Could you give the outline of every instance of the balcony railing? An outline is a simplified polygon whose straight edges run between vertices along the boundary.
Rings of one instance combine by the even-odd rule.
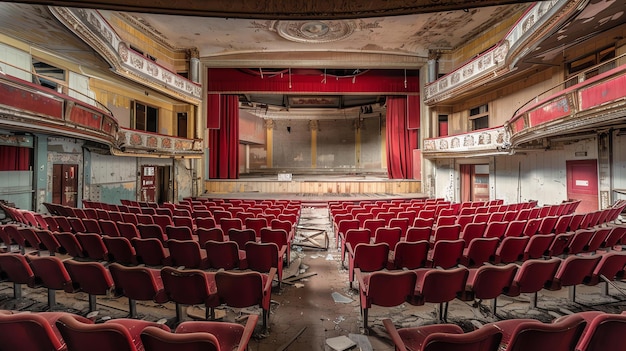
[[[198,139],[190,139],[153,133],[130,129],[122,128],[119,133],[120,150],[129,154],[137,153],[168,156],[173,155],[186,156],[198,156],[203,153],[202,146],[202,141]]]
[[[439,154],[444,155],[449,153],[450,156],[461,153],[470,153],[474,155],[485,154],[491,154],[500,152],[507,147],[508,140],[505,127],[498,127],[478,130],[466,133],[428,139],[424,140],[424,145],[422,151],[425,156],[431,155],[432,156]]]
[[[0,109],[2,113],[0,124],[23,130],[32,130],[47,131],[62,135],[74,137],[78,136],[110,145],[115,145],[118,129],[118,122],[106,107],[90,97],[65,85],[61,89],[68,94],[58,92],[49,88],[15,77],[0,70]],[[21,76],[44,77],[34,73],[23,71],[18,67],[2,62],[3,66],[22,72]]]
[[[505,125],[507,132],[511,137],[511,143],[513,147],[536,138],[574,132],[592,127],[612,125],[614,118],[623,118],[625,110],[626,94],[624,90],[626,83],[626,64],[614,68],[620,60],[626,59],[626,54],[590,68],[546,91],[533,99],[516,111],[514,116]]]
[[[80,8],[50,7],[51,12],[70,30],[102,55],[112,66],[115,72],[132,80],[149,85],[153,88],[167,94],[175,95],[190,103],[199,104],[202,98],[202,86],[166,68],[130,49],[128,44],[123,41],[113,28],[101,15],[97,10]]]
[[[60,82],[60,89],[68,94],[58,92],[54,90],[8,74],[0,69],[0,127],[12,130],[47,133],[95,141],[107,145],[113,154],[133,156],[138,155],[159,157],[202,156],[202,139],[190,139],[147,132],[120,127],[111,111],[94,99]],[[0,67],[7,67],[21,77],[44,77],[0,61]],[[79,100],[67,94],[80,97]]]
[[[453,95],[454,90],[480,79],[502,79],[493,73],[497,70],[507,70],[511,61],[515,61],[516,57],[511,57],[511,52],[517,52],[516,48],[520,46],[535,29],[539,27],[551,17],[555,11],[567,5],[567,1],[561,0],[537,2],[522,16],[508,33],[498,44],[435,81],[425,86],[424,100],[427,104],[443,100]],[[489,78],[487,74],[491,74],[494,78]],[[522,52],[517,55],[526,54]]]
[[[453,157],[460,153],[475,156],[483,155],[489,151],[498,153],[509,152],[522,144],[547,137],[595,129],[623,122],[626,111],[626,94],[624,90],[626,83],[626,64],[614,68],[620,60],[626,60],[626,54],[614,59],[590,68],[567,80],[547,90],[533,99],[516,111],[514,117],[507,121],[504,126],[455,135],[424,140],[423,153],[426,157]]]

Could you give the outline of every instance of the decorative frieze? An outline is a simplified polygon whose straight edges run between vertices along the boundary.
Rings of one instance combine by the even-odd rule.
[[[171,136],[157,134],[135,130],[122,128],[118,134],[118,146],[124,152],[129,154],[138,153],[152,153],[156,155],[173,156],[181,154],[202,154],[202,140],[180,138]]]
[[[202,86],[183,77],[154,62],[146,57],[130,49],[97,10],[90,9],[76,8],[50,7],[52,13],[64,24],[81,38],[104,56],[112,65],[117,73],[126,77],[144,84],[150,84],[153,88],[158,89],[165,87],[164,92],[169,93],[174,91],[197,104],[201,101]]]
[[[524,40],[526,34],[532,32],[535,27],[549,20],[549,10],[557,6],[563,6],[567,5],[567,1],[562,0],[558,1],[540,1],[530,9],[517,23],[500,43],[490,50],[476,57],[450,73],[431,83],[426,85],[424,91],[426,103],[436,100],[441,101],[450,95],[454,89],[467,84],[501,68],[506,68],[507,63],[516,58],[508,57],[511,49]]]
[[[424,140],[423,151],[426,154],[430,153],[449,152],[463,152],[498,151],[503,150],[508,139],[505,127],[496,127],[498,128],[485,129],[457,135],[428,139]]]

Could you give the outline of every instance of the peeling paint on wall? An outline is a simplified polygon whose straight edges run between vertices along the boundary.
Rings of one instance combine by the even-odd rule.
[[[120,204],[121,199],[135,199],[135,188],[134,184],[110,185],[102,185],[96,186],[100,195],[98,201],[114,204]]]

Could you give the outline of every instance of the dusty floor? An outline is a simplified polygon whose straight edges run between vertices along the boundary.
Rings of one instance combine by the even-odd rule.
[[[382,325],[383,318],[391,318],[398,327],[435,323],[438,305],[430,304],[418,307],[407,304],[391,308],[374,306],[370,311],[369,323],[371,330],[367,333],[363,330],[358,301],[358,292],[349,288],[347,271],[340,263],[340,252],[334,248],[334,237],[326,208],[305,208],[301,211],[300,234],[317,235],[310,240],[301,240],[292,252],[293,261],[285,276],[288,282],[273,291],[269,333],[263,334],[259,323],[249,349],[257,351],[298,350],[333,350],[325,344],[327,339],[340,336],[348,336],[359,344],[354,350],[394,351]],[[613,287],[610,291],[612,296],[601,296],[601,286],[585,287],[577,288],[576,294],[578,303],[569,302],[567,289],[556,291],[542,291],[539,295],[539,308],[533,309],[529,302],[532,296],[524,295],[517,298],[502,297],[498,299],[498,318],[534,318],[545,321],[568,313],[591,309],[587,304],[595,304],[594,308],[609,312],[620,312],[626,308],[626,297]],[[476,307],[470,302],[455,300],[449,305],[448,322],[460,324],[467,331],[480,325],[497,320],[490,312],[490,301],[486,301]],[[39,311],[47,310],[46,290],[42,289],[23,288],[23,299],[13,300],[12,283],[0,283],[0,308]],[[174,304],[168,303],[161,305],[148,302],[137,302],[139,317],[148,320],[167,319],[168,325],[173,326],[175,314]],[[125,317],[129,311],[126,298],[98,297],[98,319]],[[87,314],[88,304],[87,295],[83,293],[71,294],[57,292],[57,310],[67,310],[74,313]],[[260,313],[256,307],[242,310],[228,309],[218,313],[226,321],[235,321],[247,313]],[[205,315],[203,311],[196,307],[189,307],[187,319]],[[329,236],[328,249],[311,248],[315,244],[325,247],[324,232]],[[336,303],[334,297],[347,300]],[[622,282],[617,285],[621,289],[626,289]]]

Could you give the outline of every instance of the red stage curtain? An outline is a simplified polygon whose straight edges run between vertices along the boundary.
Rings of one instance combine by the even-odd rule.
[[[321,94],[325,93],[332,94],[358,93],[395,94],[411,94],[419,91],[419,78],[417,70],[367,70],[355,76],[341,77],[325,75],[323,70],[315,70],[299,69],[285,70],[281,73],[277,74],[254,75],[248,72],[237,69],[223,68],[208,68],[208,84],[207,88],[210,93],[266,92],[281,93]]]
[[[237,179],[239,175],[238,171],[239,155],[238,151],[239,139],[239,104],[237,95],[220,95],[219,100],[219,129],[209,129],[209,148],[210,158],[209,177],[212,179]],[[207,113],[213,113],[216,111],[210,111]]]
[[[407,97],[407,119],[408,129],[420,129],[420,95],[412,95]]]
[[[208,94],[207,103],[207,128],[212,129],[220,129],[220,94]]]
[[[386,129],[387,158],[388,176],[391,179],[413,179],[412,154],[412,150],[417,149],[418,143],[418,130],[409,130],[407,123],[407,96],[388,96],[386,102],[387,106]]]
[[[0,171],[26,171],[30,169],[31,163],[31,149],[26,147],[8,146],[0,145]]]

